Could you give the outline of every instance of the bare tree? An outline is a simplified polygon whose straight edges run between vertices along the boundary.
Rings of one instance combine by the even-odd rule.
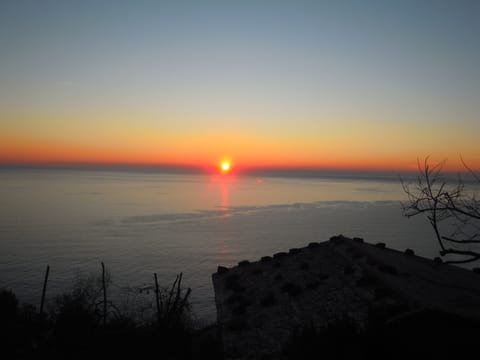
[[[408,197],[408,202],[403,204],[403,215],[410,218],[421,214],[425,215],[433,228],[437,240],[440,247],[440,256],[446,256],[446,263],[467,263],[480,259],[480,202],[477,197],[477,190],[480,183],[480,176],[469,168],[462,158],[462,163],[467,171],[466,174],[472,178],[466,183],[459,173],[456,179],[448,179],[442,171],[445,161],[431,165],[427,156],[422,164],[418,161],[419,175],[414,183],[402,180],[403,188]]]

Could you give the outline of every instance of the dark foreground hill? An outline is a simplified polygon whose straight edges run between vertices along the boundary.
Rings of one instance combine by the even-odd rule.
[[[20,306],[13,292],[0,289],[0,354],[1,358],[24,359],[38,358],[67,359],[134,357],[173,359],[401,359],[411,358],[446,359],[470,358],[480,334],[480,274],[417,256],[410,250],[403,252],[387,249],[384,244],[366,244],[361,240],[337,236],[326,242],[311,243],[307,247],[264,257],[255,262],[243,261],[233,268],[220,267],[213,277],[218,323],[199,330],[194,328],[187,300],[189,292],[181,288],[179,280],[163,291],[155,311],[141,321],[118,310],[109,301],[107,307],[103,306],[101,289],[85,285],[57,298],[48,311],[41,312],[29,304]]]
[[[300,358],[304,357],[349,358],[404,358],[421,354],[429,358],[457,358],[471,349],[480,333],[480,274],[457,267],[443,264],[438,259],[430,260],[416,256],[410,248],[404,252],[387,249],[384,244],[365,244],[362,239],[337,236],[326,242],[312,243],[307,247],[264,257],[255,262],[243,261],[230,270],[221,266],[213,276],[219,328],[226,358]]]

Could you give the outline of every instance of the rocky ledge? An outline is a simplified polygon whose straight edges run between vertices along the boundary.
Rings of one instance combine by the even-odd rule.
[[[226,358],[271,358],[281,353],[283,347],[294,331],[306,326],[321,328],[346,317],[354,321],[360,328],[365,326],[372,309],[381,310],[390,321],[397,321],[428,310],[439,311],[457,316],[480,319],[480,274],[457,267],[443,264],[439,258],[432,260],[416,256],[411,249],[400,251],[389,249],[383,243],[367,244],[360,238],[349,238],[339,235],[320,243],[312,242],[307,247],[294,249],[263,257],[258,261],[252,262],[245,260],[233,268],[219,267],[213,278],[217,311],[217,319]]]

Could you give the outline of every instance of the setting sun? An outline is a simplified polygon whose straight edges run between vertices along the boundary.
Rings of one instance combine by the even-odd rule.
[[[231,163],[228,161],[222,161],[221,165],[220,168],[221,166],[221,171],[224,173],[226,173],[230,171],[231,167]]]

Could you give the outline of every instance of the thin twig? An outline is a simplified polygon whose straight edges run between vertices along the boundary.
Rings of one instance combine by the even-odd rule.
[[[48,280],[50,267],[47,264],[45,275],[43,284],[41,300],[40,307],[40,314],[43,314],[44,304],[46,293],[47,284]]]
[[[104,327],[106,325],[107,309],[107,295],[106,291],[105,272],[105,266],[103,262],[101,262],[102,270],[102,279],[103,299],[103,323]]]

